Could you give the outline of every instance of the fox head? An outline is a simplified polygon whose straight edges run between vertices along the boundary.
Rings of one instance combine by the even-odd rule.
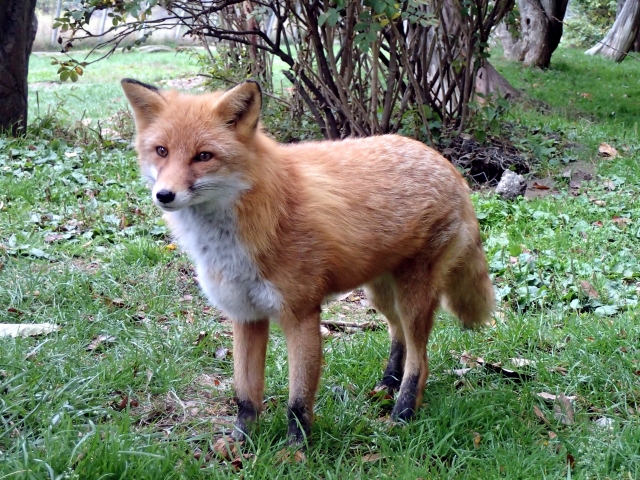
[[[226,203],[233,200],[243,191],[251,187],[251,182],[247,175],[252,157],[252,141],[257,132],[261,105],[261,90],[257,83],[248,80],[227,91],[196,95],[181,94],[175,91],[162,91],[153,86],[130,79],[122,79],[121,84],[127,98],[132,107],[137,131],[136,144],[142,173],[152,185],[152,201],[165,211],[174,211],[204,202]]]

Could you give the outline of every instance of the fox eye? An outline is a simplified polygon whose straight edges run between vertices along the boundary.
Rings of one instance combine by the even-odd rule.
[[[195,161],[204,162],[205,162],[209,160],[213,157],[213,154],[209,152],[201,152],[195,157]]]
[[[156,152],[159,156],[164,158],[165,157],[168,155],[168,151],[165,147],[161,146],[157,146],[159,147],[156,147]]]

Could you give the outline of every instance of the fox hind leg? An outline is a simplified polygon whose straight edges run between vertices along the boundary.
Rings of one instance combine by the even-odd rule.
[[[392,395],[399,390],[403,376],[406,353],[405,338],[401,322],[396,307],[396,302],[395,283],[390,275],[378,278],[363,287],[371,304],[387,319],[389,333],[391,341],[391,347],[388,362],[381,380],[376,386],[374,390],[379,391],[385,390]]]
[[[404,365],[404,372],[395,406],[392,411],[392,418],[399,420],[410,420],[415,414],[416,409],[421,403],[424,389],[429,372],[427,354],[426,350],[429,337],[433,325],[435,311],[438,305],[438,297],[431,292],[421,292],[405,288],[401,297],[400,314],[403,330],[405,332],[406,354]]]

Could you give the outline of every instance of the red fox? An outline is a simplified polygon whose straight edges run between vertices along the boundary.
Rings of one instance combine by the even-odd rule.
[[[270,321],[278,323],[286,338],[289,370],[288,436],[290,444],[300,444],[309,436],[313,415],[313,405],[320,378],[322,343],[320,328],[321,305],[326,297],[363,285],[373,306],[387,318],[391,343],[389,362],[377,387],[398,396],[391,416],[399,421],[411,419],[421,401],[428,373],[426,348],[436,309],[441,305],[457,315],[466,328],[488,321],[494,306],[494,294],[482,245],[478,224],[465,180],[443,156],[417,141],[395,135],[281,145],[263,133],[259,121],[262,99],[259,84],[248,80],[227,91],[193,95],[164,90],[126,78],[121,85],[133,109],[137,133],[135,142],[142,174],[152,183],[152,201],[163,210],[173,234],[195,263],[200,284],[210,302],[233,321],[234,385],[238,411],[233,437],[243,440],[251,424],[257,420],[263,402],[265,361]]]

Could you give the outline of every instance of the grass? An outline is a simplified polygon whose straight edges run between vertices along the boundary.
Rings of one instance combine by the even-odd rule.
[[[404,427],[384,422],[385,408],[368,395],[385,365],[389,343],[385,330],[335,334],[326,339],[324,369],[307,461],[303,464],[277,463],[277,452],[285,445],[287,384],[286,347],[278,329],[274,326],[267,364],[266,411],[245,457],[233,463],[209,458],[207,453],[234,412],[229,381],[232,371],[230,325],[209,308],[198,289],[190,264],[172,245],[137,173],[134,153],[121,142],[98,142],[77,119],[109,117],[122,107],[117,79],[128,76],[152,82],[197,72],[196,65],[189,56],[125,54],[91,67],[77,85],[36,86],[54,79],[45,59],[34,56],[31,67],[32,92],[39,91],[41,117],[44,105],[62,98],[67,131],[51,118],[34,118],[31,134],[24,139],[0,139],[0,323],[56,323],[62,327],[58,333],[36,338],[0,338],[0,478],[280,478],[640,478],[640,325],[638,321],[640,286],[640,144],[635,125],[640,105],[630,97],[637,89],[640,67],[630,61],[617,65],[561,48],[547,73],[496,60],[496,66],[526,93],[526,101],[510,110],[507,119],[526,132],[513,138],[526,154],[540,161],[538,175],[555,175],[559,194],[540,199],[506,202],[488,192],[473,195],[501,308],[492,327],[476,333],[462,332],[452,317],[441,312],[429,347],[431,374],[417,419]],[[329,305],[324,317],[377,321],[379,316],[349,299]],[[575,190],[560,172],[575,161],[596,161],[596,176]],[[463,351],[521,373],[515,380],[502,369],[475,367],[461,375],[456,374]],[[538,397],[541,392],[574,396],[573,423],[563,423],[560,407]],[[616,160],[597,160],[597,146],[608,142],[623,154]],[[512,358],[532,361],[526,366],[513,365]]]

